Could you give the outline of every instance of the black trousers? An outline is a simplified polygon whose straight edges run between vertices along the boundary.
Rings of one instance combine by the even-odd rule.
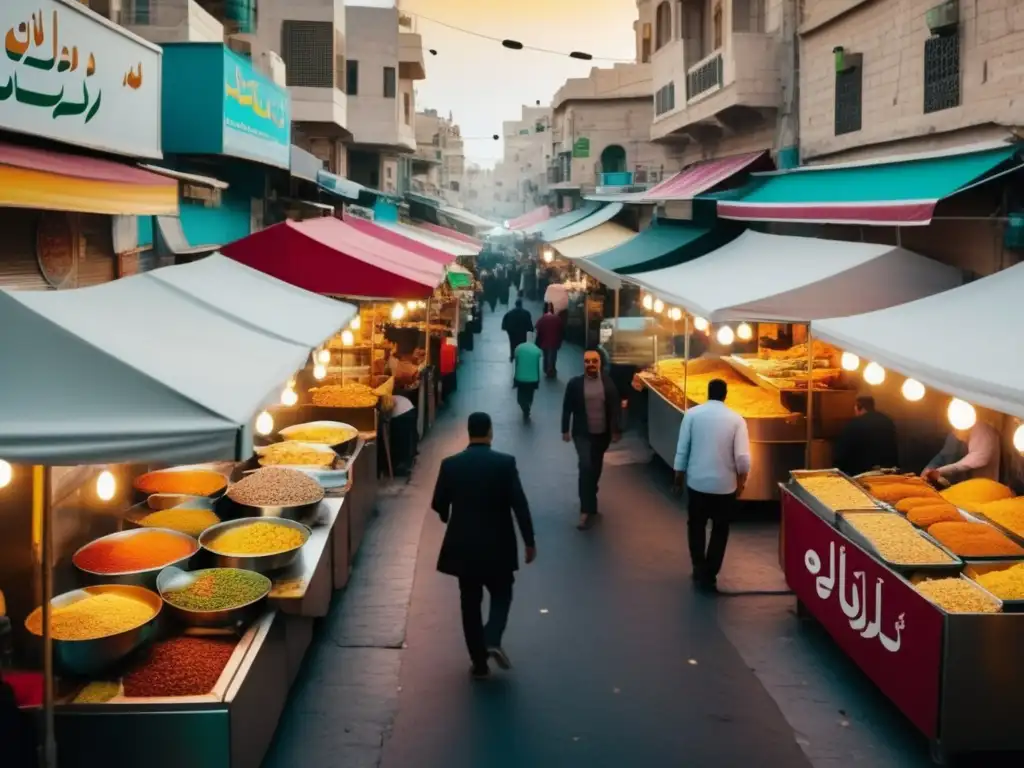
[[[598,514],[598,497],[599,483],[603,470],[603,462],[605,454],[610,444],[610,433],[576,436],[573,439],[577,451],[579,475],[578,486],[581,514],[594,515]]]
[[[687,492],[688,520],[688,539],[691,558],[695,574],[699,580],[714,582],[722,566],[729,536],[730,525],[736,501],[736,492],[728,494],[711,494],[700,492],[688,487]],[[711,536],[707,540],[707,523],[711,521]]]
[[[516,383],[517,393],[517,402],[525,415],[529,415],[531,411],[537,384],[533,383]]]
[[[546,376],[552,377],[556,374],[558,350],[557,348],[551,349],[542,349],[543,355],[543,365]]]
[[[479,666],[486,664],[488,656],[488,649],[501,647],[503,635],[507,625],[512,598],[513,573],[478,577],[464,576],[459,578],[461,601],[461,615],[466,645],[473,664]],[[485,627],[482,618],[482,605],[484,588],[490,595],[489,619]]]

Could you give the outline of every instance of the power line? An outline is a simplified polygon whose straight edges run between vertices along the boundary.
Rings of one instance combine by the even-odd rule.
[[[586,52],[576,51],[566,52],[527,45],[516,40],[499,38],[461,27],[416,13],[402,11],[405,15],[417,18],[463,34],[501,44],[503,47],[513,50],[526,50],[587,61],[597,61],[617,63],[632,63],[633,59],[626,59],[595,56]],[[435,50],[431,49],[431,54],[436,55]]]

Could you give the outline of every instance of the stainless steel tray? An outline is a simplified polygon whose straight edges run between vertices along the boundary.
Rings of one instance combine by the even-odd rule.
[[[976,576],[993,571],[1004,570],[1015,565],[1024,564],[1024,558],[1018,558],[1013,560],[1005,560],[998,562],[987,561],[979,562],[972,559],[966,561],[963,575],[974,582]],[[975,581],[978,587],[1002,603],[1004,612],[1011,613],[1024,612],[1024,599],[1003,599],[990,592],[987,588]]]
[[[790,480],[786,485],[787,490],[820,516],[837,528],[839,524],[839,513],[851,510],[833,510],[800,484],[797,479],[808,477],[827,476],[834,476],[842,478],[852,483],[855,487],[860,488],[849,476],[837,469],[829,469],[801,470],[792,470]],[[891,511],[879,506],[867,508],[859,511],[872,512],[880,512]]]
[[[1004,602],[984,588],[972,579],[961,573],[960,578],[968,582],[975,588],[998,604],[1000,612],[1005,612]],[[936,602],[930,599],[922,593],[918,592],[919,595],[947,616],[972,615],[987,615],[985,614],[956,612],[951,612],[946,610]],[[916,582],[912,582],[916,589]]]
[[[960,572],[963,566],[963,560],[924,531],[914,528],[916,533],[953,559],[948,562],[920,563],[909,564],[893,562],[885,558],[870,540],[844,518],[840,516],[838,527],[841,533],[849,539],[871,553],[879,560],[895,571],[905,574],[921,572],[928,573],[941,573]],[[899,518],[903,517],[899,513],[886,510],[878,510],[877,514],[886,514]]]
[[[1022,546],[1022,542],[985,518],[979,516],[975,517],[961,509],[958,509],[964,522],[979,525],[987,525],[1006,537],[1013,543]],[[1024,560],[1024,553],[1015,555],[967,556],[959,556],[965,561],[971,561],[981,563],[991,562],[996,563]]]

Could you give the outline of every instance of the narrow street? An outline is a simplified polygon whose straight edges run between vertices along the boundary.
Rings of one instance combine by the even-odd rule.
[[[604,525],[584,534],[577,530],[575,453],[560,440],[558,422],[565,379],[581,370],[579,349],[563,348],[559,381],[546,383],[538,393],[533,425],[523,425],[511,386],[506,341],[499,329],[498,316],[486,315],[483,332],[460,369],[458,389],[424,442],[413,478],[386,491],[349,585],[320,628],[265,767],[291,766],[497,768],[519,766],[816,766],[927,766],[927,752],[889,706],[829,644],[827,636],[798,622],[775,559],[776,523],[749,518],[735,528],[717,598],[695,592],[690,584],[684,513],[669,491],[667,470],[651,460],[642,436],[629,435],[609,454],[601,491]],[[537,528],[538,561],[520,571],[505,646],[516,668],[482,683],[472,683],[460,627],[457,584],[434,570],[444,527],[428,507],[440,459],[465,445],[465,418],[475,410],[487,410],[494,418],[495,448],[516,455]]]

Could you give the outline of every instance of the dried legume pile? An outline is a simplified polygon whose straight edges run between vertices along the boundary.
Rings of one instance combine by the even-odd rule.
[[[224,610],[245,605],[259,598],[268,591],[270,584],[267,578],[254,572],[238,569],[221,568],[205,570],[187,587],[162,593],[164,600],[173,605],[190,611],[211,611]]]
[[[267,522],[255,522],[230,528],[215,536],[206,546],[210,550],[222,555],[264,555],[290,551],[299,547],[304,543],[304,536],[299,530],[288,526]]]
[[[957,555],[972,557],[1024,556],[1024,549],[990,525],[984,523],[947,521],[935,523],[928,528],[928,533]]]
[[[198,543],[164,532],[153,530],[114,539],[102,539],[92,543],[77,553],[73,559],[75,565],[85,570],[102,574],[114,574],[159,568],[190,556],[198,549]]]
[[[143,518],[139,523],[145,527],[162,528],[174,530],[197,538],[204,530],[220,522],[220,518],[212,510],[201,508],[174,508],[153,512]]]
[[[120,692],[120,684],[116,682],[106,681],[94,681],[85,686],[77,695],[74,699],[72,703],[104,703],[116,697]]]
[[[180,471],[157,471],[148,473],[136,478],[134,485],[136,489],[143,493],[152,494],[158,493],[177,494],[195,496],[204,496],[216,493],[224,488],[227,484],[226,478],[222,475],[211,470],[184,470]]]
[[[123,680],[125,695],[131,697],[165,697],[205,695],[213,689],[229,660],[236,645],[235,641],[216,638],[182,636],[155,643],[138,667],[126,675]]]
[[[1024,600],[1024,564],[1017,564],[1001,570],[994,570],[977,576],[975,580],[998,598],[1005,600]]]
[[[304,473],[297,470],[277,467],[266,467],[255,471],[230,488],[228,497],[238,503],[253,506],[298,506],[318,502],[324,498],[324,489],[320,484]]]
[[[873,509],[878,508],[878,504],[873,500],[860,488],[845,478],[839,475],[811,475],[797,477],[796,482],[831,510],[856,509]]]
[[[896,514],[863,512],[844,515],[843,519],[863,535],[877,550],[885,561],[902,565],[952,562],[952,558],[933,544],[921,536],[915,528],[904,518]]]
[[[53,638],[59,640],[89,640],[107,637],[134,629],[148,622],[156,614],[150,605],[127,596],[109,593],[91,595],[68,605],[56,608],[51,612],[51,630]],[[32,634],[42,635],[42,612],[34,612],[25,624]]]
[[[922,594],[949,613],[995,613],[1000,611],[1000,605],[968,581],[960,578],[945,578],[922,581],[916,585],[916,589]]]

